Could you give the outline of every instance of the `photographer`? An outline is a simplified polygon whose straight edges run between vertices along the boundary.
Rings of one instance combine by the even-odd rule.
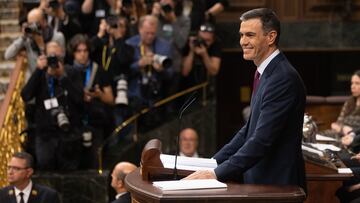
[[[127,20],[123,17],[114,16],[110,16],[105,20],[103,19],[100,24],[99,29],[97,36],[93,37],[91,44],[94,46],[94,50],[92,54],[92,58],[106,71],[110,78],[112,88],[114,97],[123,96],[127,98],[124,98],[115,100],[117,105],[114,110],[115,122],[116,125],[121,124],[124,119],[129,116],[130,112],[129,108],[126,106],[128,105],[127,96],[123,94],[125,91],[118,91],[118,83],[121,77],[127,79],[130,71],[130,67],[134,53],[133,48],[125,43],[125,39],[127,31]],[[127,95],[127,88],[125,88],[126,93]]]
[[[79,19],[80,17],[79,12],[80,14],[80,2],[77,0],[47,0],[46,9],[45,9],[48,16],[47,20],[49,25],[56,31],[63,33],[66,41],[69,41],[76,33],[83,33],[81,23]]]
[[[34,8],[28,13],[27,18],[27,22],[21,23],[23,35],[16,39],[6,50],[4,56],[5,59],[8,60],[16,56],[21,50],[25,49],[28,60],[29,67],[26,74],[26,79],[28,79],[33,71],[35,71],[36,67],[36,60],[39,55],[43,54],[44,49],[47,42],[52,41],[57,41],[63,49],[65,46],[65,40],[63,34],[55,31],[50,27],[48,25],[45,18],[46,14],[42,10],[38,8]]]
[[[130,37],[135,35],[138,34],[138,22],[141,16],[147,15],[146,14],[146,6],[143,0],[119,0],[115,2],[116,6],[116,14],[122,16],[123,16],[127,19],[129,26],[129,35]]]
[[[161,0],[157,3],[154,3],[153,8],[153,15],[158,16],[159,22],[158,30],[157,32],[159,36],[171,42],[174,48],[173,51],[173,61],[174,77],[171,79],[170,84],[165,85],[170,89],[166,91],[170,94],[175,94],[178,89],[179,82],[182,64],[182,51],[186,44],[190,31],[190,18],[182,15],[182,2],[174,0]]]
[[[74,59],[72,67],[81,73],[82,84],[84,85],[84,113],[82,117],[83,127],[82,133],[83,143],[83,152],[81,168],[97,168],[98,164],[97,149],[101,145],[104,138],[109,132],[108,132],[111,128],[112,116],[109,116],[110,112],[110,106],[113,106],[114,100],[110,80],[106,72],[95,62],[91,61],[89,54],[91,47],[90,42],[87,36],[82,34],[77,34],[69,41],[69,51]]]
[[[35,151],[37,158],[37,165],[39,170],[74,170],[78,168],[80,155],[81,137],[79,130],[81,126],[81,111],[83,107],[83,86],[81,82],[81,77],[79,72],[69,67],[64,67],[63,61],[64,55],[64,51],[59,43],[52,41],[46,44],[46,55],[40,55],[37,59],[37,67],[22,90],[21,95],[25,103],[35,98]]]
[[[215,76],[219,72],[221,60],[221,52],[220,43],[216,39],[215,33],[215,29],[213,25],[209,23],[206,23],[201,25],[199,30],[197,36],[190,37],[188,45],[184,51],[184,57],[182,73],[184,81],[183,82],[183,88],[187,88],[200,83],[204,82],[208,80],[208,76]]]
[[[140,17],[139,26],[139,34],[127,40],[128,44],[134,47],[135,53],[131,67],[131,77],[129,88],[129,96],[138,99],[140,106],[150,106],[157,100],[164,97],[162,82],[170,80],[173,74],[172,61],[172,54],[173,52],[171,44],[167,41],[157,36],[158,19],[150,15]]]

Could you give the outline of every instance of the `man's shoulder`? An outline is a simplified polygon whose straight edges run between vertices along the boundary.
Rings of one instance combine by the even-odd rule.
[[[37,191],[37,193],[41,194],[39,195],[44,194],[53,195],[57,195],[57,191],[47,186],[38,184],[34,184],[32,190]]]
[[[15,193],[12,186],[7,186],[0,189],[0,202],[4,201],[10,198],[15,195]]]
[[[130,38],[126,40],[126,44],[133,46],[137,46],[140,42],[140,35],[136,35],[132,37],[130,37]]]

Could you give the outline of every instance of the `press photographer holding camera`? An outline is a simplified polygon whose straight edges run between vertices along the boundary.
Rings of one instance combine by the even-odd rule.
[[[56,41],[60,44],[62,48],[65,48],[65,40],[63,34],[60,32],[54,31],[47,23],[46,19],[46,15],[43,10],[38,8],[34,8],[28,13],[27,17],[27,21],[21,23],[22,29],[22,35],[13,41],[7,48],[3,57],[7,60],[13,58],[25,49],[28,60],[29,67],[28,67],[26,75],[27,80],[36,68],[36,60],[39,55],[43,54],[45,48],[45,44],[50,41]]]
[[[140,18],[139,25],[139,34],[125,41],[134,48],[135,52],[132,65],[131,66],[131,73],[132,77],[129,82],[129,97],[136,98],[139,102],[140,106],[150,106],[157,100],[164,97],[163,84],[164,81],[169,81],[172,77],[174,70],[173,71],[172,60],[173,48],[169,42],[157,36],[158,19],[155,16],[147,15]]]
[[[80,130],[81,124],[81,116],[83,105],[83,86],[81,82],[81,77],[78,71],[68,66],[65,67],[63,61],[65,52],[57,41],[50,41],[46,46],[45,54],[40,55],[37,59],[37,67],[24,87],[21,92],[22,99],[27,102],[35,98],[35,152],[37,159],[37,168],[41,170],[74,170],[78,168],[80,158],[81,136]]]
[[[127,83],[127,79],[129,78],[130,66],[132,62],[134,51],[132,47],[125,43],[125,40],[127,32],[128,23],[126,18],[117,16],[110,16],[105,19],[102,19],[99,27],[99,31],[97,35],[92,38],[91,43],[93,46],[94,50],[91,55],[91,56],[109,76],[111,83],[113,93],[114,97],[122,96],[125,91],[118,91],[118,85],[121,76]],[[127,98],[114,100],[116,105],[114,109],[115,125],[121,124],[124,119],[129,116],[130,112],[129,108],[126,106],[128,105]]]
[[[184,88],[190,87],[192,86],[208,80],[210,76],[215,76],[219,72],[221,61],[221,49],[220,44],[216,38],[215,32],[215,28],[213,24],[207,22],[201,25],[198,32],[196,36],[190,36],[188,46],[184,50],[184,56],[182,72],[183,77],[182,86]]]

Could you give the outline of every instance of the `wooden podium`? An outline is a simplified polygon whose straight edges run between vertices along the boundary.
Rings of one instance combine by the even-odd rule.
[[[157,179],[165,179],[169,177],[173,174],[173,169],[164,169],[159,157],[160,156],[161,142],[158,140],[150,140],[144,148],[141,160],[141,168],[133,172],[126,176],[125,183],[126,187],[131,194],[133,203],[147,203],[188,202],[226,203],[238,202],[255,203],[302,203],[305,199],[305,194],[301,187],[293,186],[283,186],[261,185],[251,185],[231,183],[227,183],[227,189],[188,190],[172,191],[164,191],[152,185],[152,180]],[[178,173],[180,177],[190,174],[192,171],[179,170]]]

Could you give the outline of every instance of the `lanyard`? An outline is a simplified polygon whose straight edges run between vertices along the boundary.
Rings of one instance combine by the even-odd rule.
[[[105,45],[103,49],[102,58],[102,64],[103,68],[107,71],[109,67],[111,60],[112,55],[115,53],[116,49],[117,48],[112,48],[111,51],[110,56],[109,54],[108,58],[106,58],[107,50],[107,45]]]
[[[54,79],[53,77],[49,77],[48,80],[48,86],[50,97],[50,98],[54,97],[55,93]]]
[[[85,77],[84,86],[87,86],[87,84],[89,81],[91,76],[92,64],[91,62],[87,67],[86,69],[86,73]]]
[[[151,65],[147,65],[147,69],[146,69],[142,71],[146,73],[144,74],[148,77],[151,77],[152,73],[152,70]],[[145,56],[145,47],[142,43],[140,46],[140,53],[141,57]]]

